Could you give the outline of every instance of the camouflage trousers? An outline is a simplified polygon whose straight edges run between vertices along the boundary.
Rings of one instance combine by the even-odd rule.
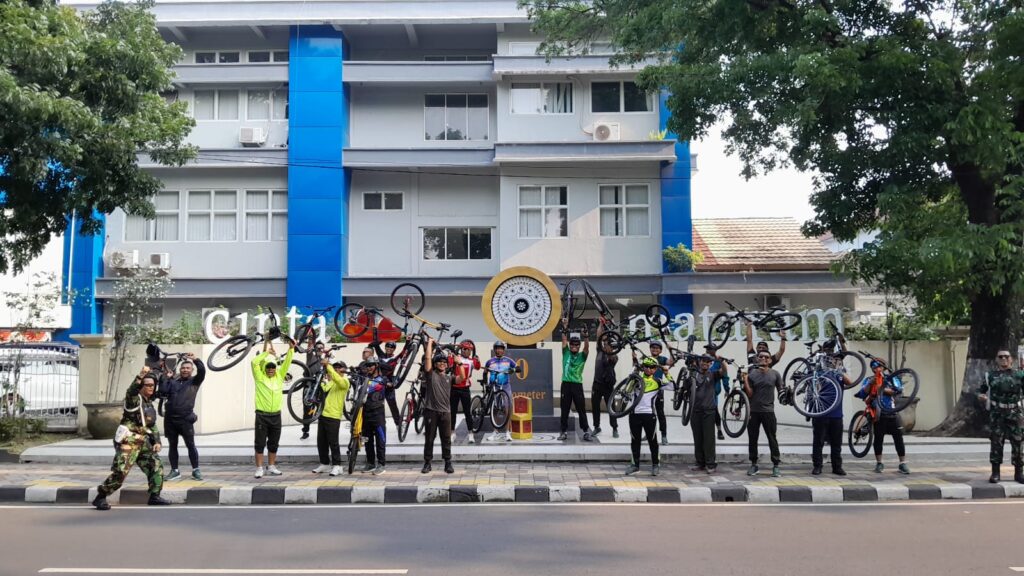
[[[1011,459],[1014,466],[1024,466],[1024,455],[1022,455],[1022,442],[1024,442],[1024,428],[1022,414],[1019,409],[1008,410],[992,409],[990,413],[990,464],[1001,464],[1003,460],[1004,442],[1008,440],[1011,445]]]
[[[148,443],[144,442],[139,444],[115,444],[116,453],[111,468],[111,473],[98,488],[99,495],[106,497],[120,488],[133,465],[137,464],[146,476],[148,484],[148,492],[153,495],[159,495],[162,489],[163,477],[163,470],[162,463],[158,454],[154,452]]]

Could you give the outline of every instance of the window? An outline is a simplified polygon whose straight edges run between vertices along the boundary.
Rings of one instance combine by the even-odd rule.
[[[268,51],[249,51],[248,54],[248,63],[269,63],[271,60],[271,53]]]
[[[196,120],[238,120],[239,96],[238,90],[195,90],[194,95],[194,116]]]
[[[187,205],[187,241],[237,241],[237,190],[218,190],[216,191],[189,191]]]
[[[153,201],[156,213],[155,218],[150,221],[139,215],[127,215],[125,225],[125,233],[124,238],[126,242],[141,241],[178,241],[179,205],[179,193],[175,191],[163,191],[158,193]]]
[[[288,116],[288,90],[284,89],[268,90],[247,90],[247,120],[285,120]]]
[[[439,55],[435,56],[425,56],[423,61],[434,62],[486,62],[490,61],[490,57],[486,55]]]
[[[234,51],[225,52],[207,51],[197,51],[194,55],[194,62],[197,64],[217,64],[240,63],[240,52]]]
[[[450,227],[452,228],[423,228],[423,260],[491,260],[491,228]]]
[[[649,216],[649,186],[644,184],[628,184],[624,185],[599,185],[600,205],[600,236],[649,236],[650,231]]]
[[[591,89],[592,113],[648,112],[652,112],[654,108],[652,94],[645,92],[638,87],[635,82],[619,82],[592,82]]]
[[[509,45],[508,52],[510,56],[536,56],[537,52],[540,47],[540,42],[510,42]]]
[[[488,98],[486,94],[426,94],[425,99],[425,110],[424,119],[426,140],[487,140],[489,132],[489,117]]]
[[[392,210],[399,211],[403,209],[403,192],[363,192],[363,210]]]
[[[519,238],[544,238],[567,237],[567,186],[520,186],[519,191]]]
[[[245,204],[245,241],[287,241],[287,192],[279,190],[270,191],[266,190],[247,190]]]
[[[283,51],[274,51],[272,55],[273,55],[273,62],[289,62],[289,51],[285,50]]]
[[[516,114],[573,114],[573,87],[571,83],[511,83],[511,113]]]
[[[216,52],[196,52],[194,55],[194,60],[196,64],[212,64],[216,63]]]
[[[222,64],[231,63],[236,63],[240,62],[240,52],[218,52],[218,63]]]

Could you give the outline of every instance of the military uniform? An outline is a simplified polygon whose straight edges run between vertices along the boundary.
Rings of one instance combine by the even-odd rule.
[[[120,488],[133,465],[137,464],[146,475],[151,497],[159,496],[162,490],[163,474],[162,461],[152,447],[160,442],[160,433],[157,427],[157,413],[151,400],[143,397],[140,393],[142,379],[137,377],[129,388],[125,397],[121,425],[128,429],[128,434],[119,442],[114,442],[116,453],[111,468],[111,473],[98,488],[98,496],[104,498]]]
[[[1024,442],[1024,416],[1020,403],[1024,394],[1024,371],[1005,370],[988,371],[985,382],[978,391],[983,394],[988,394],[990,401],[990,462],[994,465],[1002,464],[1005,440],[1010,440],[1013,465],[1018,469],[1024,465],[1024,455],[1022,455],[1022,442]]]

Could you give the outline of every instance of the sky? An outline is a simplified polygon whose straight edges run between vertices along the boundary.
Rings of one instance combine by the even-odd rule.
[[[778,170],[768,175],[748,181],[741,176],[742,165],[738,157],[726,155],[724,141],[720,138],[720,126],[710,129],[707,139],[691,144],[691,153],[697,153],[697,171],[692,177],[692,214],[694,218],[777,217],[792,217],[802,222],[814,216],[809,202],[809,197],[812,191],[811,174],[799,172],[793,168]]]

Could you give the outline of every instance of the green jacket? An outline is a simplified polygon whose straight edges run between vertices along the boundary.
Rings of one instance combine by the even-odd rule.
[[[273,413],[279,413],[281,410],[283,395],[282,396],[284,382],[294,354],[294,349],[290,348],[282,361],[277,366],[276,375],[272,378],[267,376],[265,367],[268,362],[269,352],[264,352],[256,356],[252,361],[252,371],[255,384],[255,409],[260,412]]]
[[[350,386],[350,382],[348,378],[337,373],[329,364],[326,369],[328,377],[322,380],[321,385],[322,390],[327,393],[322,414],[322,416],[339,420],[343,419],[343,411],[345,399]]]
[[[144,398],[140,393],[142,379],[137,376],[127,390],[123,405],[123,412],[120,424],[126,426],[135,436],[128,439],[130,443],[139,442],[148,438],[152,444],[158,444],[161,436],[157,423],[157,412],[151,399]]]

